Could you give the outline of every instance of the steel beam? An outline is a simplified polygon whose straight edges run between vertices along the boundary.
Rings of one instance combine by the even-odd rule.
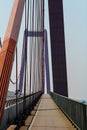
[[[6,33],[4,39],[2,48],[0,52],[0,124],[1,122],[2,116],[4,109],[5,102],[7,94],[9,82],[10,77],[12,68],[13,61],[14,59],[14,55],[15,49],[17,42],[20,28],[23,11],[24,5],[24,0],[14,0],[14,2],[11,14],[7,28]]]

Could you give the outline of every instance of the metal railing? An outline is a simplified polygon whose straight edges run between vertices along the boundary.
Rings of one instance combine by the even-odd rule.
[[[50,94],[53,99],[57,105],[65,114],[72,122],[76,127],[77,129],[82,130],[87,130],[87,105],[76,101],[68,98],[64,96],[62,96],[58,94],[50,92]]]
[[[0,130],[6,130],[7,129],[9,125],[14,124],[16,120],[20,119],[21,123],[22,121],[22,116],[25,114],[23,108],[24,110],[24,105],[23,107],[24,103],[24,97],[19,97],[17,100],[18,110],[17,115],[18,113],[17,117],[18,115],[18,119],[16,119],[16,99],[15,98],[10,100],[7,100],[5,106],[5,108],[2,120],[0,127]],[[25,115],[26,117],[29,112],[30,114],[30,112],[36,104],[40,98],[40,97],[42,94],[42,92],[40,91],[35,93],[34,93],[26,96],[25,98],[26,104],[25,102],[26,115]]]
[[[5,105],[5,107],[8,107],[14,104],[16,104],[16,95],[15,98],[10,99],[6,100]],[[33,95],[37,95],[37,94],[42,92],[38,92],[28,95],[26,95],[25,98],[26,99],[33,96]],[[24,96],[22,96],[24,95],[20,96],[17,98],[17,102],[20,102],[24,100]]]

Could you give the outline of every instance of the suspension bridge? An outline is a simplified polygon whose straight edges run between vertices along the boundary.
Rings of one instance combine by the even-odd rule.
[[[14,0],[12,11],[2,45],[0,51],[0,130],[40,130],[87,130],[87,105],[83,104],[68,98],[67,72],[66,61],[65,42],[64,29],[63,8],[63,4],[62,0],[48,0],[49,14],[49,20],[51,43],[52,62],[53,82],[53,89],[51,88],[50,77],[50,69],[48,47],[48,30],[45,29],[44,22],[44,0]],[[24,11],[24,21],[25,27],[22,33],[23,35],[23,40],[21,40],[22,44],[22,50],[20,53],[20,48],[17,47],[19,34],[20,30],[23,13]],[[13,99],[7,99],[7,95],[9,83],[14,85],[16,90]],[[15,67],[16,83],[11,79],[12,67],[14,63],[15,59]],[[19,61],[18,56],[19,52],[21,56],[20,69],[18,67],[18,63]],[[44,93],[47,92],[47,94]]]

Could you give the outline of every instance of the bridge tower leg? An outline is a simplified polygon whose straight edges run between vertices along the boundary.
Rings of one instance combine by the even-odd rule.
[[[18,38],[18,36],[20,28],[22,16],[24,4],[24,0],[14,0],[14,4],[12,10],[10,18],[7,29],[3,43],[2,50],[0,52],[0,122],[1,124],[1,120],[4,109],[5,102],[8,90],[9,81],[12,67],[13,62],[14,58],[14,54],[16,45]]]
[[[53,80],[54,92],[58,93],[65,96],[68,96],[67,78],[66,63],[65,45],[64,29],[63,13],[63,5],[62,0],[48,0],[49,8],[49,12],[50,26],[51,42],[52,59],[53,75]]]

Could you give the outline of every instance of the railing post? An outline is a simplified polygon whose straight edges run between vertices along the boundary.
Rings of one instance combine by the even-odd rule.
[[[83,119],[82,123],[83,121],[82,127],[83,125],[83,129],[81,130],[87,130],[87,122],[86,117],[87,119],[86,114],[86,106],[87,105],[83,104],[82,108],[83,110],[83,114],[82,112],[83,116],[83,117],[82,121]]]
[[[76,101],[68,98],[64,96],[54,93],[51,92],[51,96],[56,103],[59,108],[62,109],[62,110],[71,121],[75,126],[77,129],[82,130],[87,130],[87,105]]]

